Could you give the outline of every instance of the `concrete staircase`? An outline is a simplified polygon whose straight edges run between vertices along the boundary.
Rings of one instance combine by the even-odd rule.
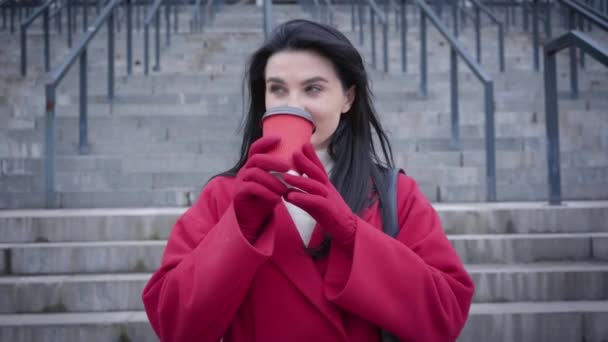
[[[140,299],[143,286],[158,265],[171,227],[184,208],[194,202],[207,179],[233,164],[239,142],[238,126],[242,113],[241,85],[245,58],[262,42],[261,11],[251,6],[227,6],[203,34],[186,34],[190,15],[184,7],[180,13],[180,34],[173,36],[171,49],[162,48],[161,71],[143,76],[142,33],[135,33],[135,75],[126,77],[124,33],[117,36],[116,97],[112,103],[106,99],[106,60],[91,58],[89,65],[89,135],[92,154],[78,156],[78,74],[73,70],[60,88],[57,115],[57,186],[61,210],[7,210],[0,212],[0,341],[155,341]],[[560,98],[560,122],[563,194],[569,200],[596,200],[553,207],[538,202],[476,203],[485,199],[485,157],[483,131],[483,100],[481,86],[460,63],[461,127],[462,147],[454,151],[449,140],[449,54],[446,42],[429,26],[429,98],[418,96],[418,17],[410,11],[410,17],[408,74],[384,73],[370,69],[377,109],[394,145],[397,164],[418,180],[425,194],[435,203],[447,233],[473,277],[477,287],[470,319],[459,341],[608,341],[608,201],[608,169],[607,70],[587,58],[587,68],[580,73],[580,99]],[[484,26],[483,65],[495,79],[498,183],[498,196],[501,201],[542,201],[547,197],[542,74],[533,73],[530,36],[514,28],[507,35],[507,73],[497,73],[495,28]],[[21,209],[43,207],[43,156],[44,108],[39,31],[31,30],[29,77],[18,77],[18,38],[0,31],[1,45],[0,100],[0,207]],[[338,6],[337,25],[356,43],[358,34],[350,30],[350,8]],[[275,6],[275,20],[280,21],[303,14],[298,5]],[[391,70],[400,70],[398,37],[391,29]],[[105,32],[100,32],[88,56],[106,56]],[[53,35],[55,64],[65,53],[65,36]],[[567,60],[565,54],[559,60],[559,89],[567,89]],[[475,51],[470,25],[460,38],[470,51]],[[370,61],[368,44],[359,48]],[[599,39],[608,43],[608,37],[592,32]]]
[[[140,296],[144,285],[158,265],[173,222],[184,210],[179,208],[151,209],[93,209],[46,211],[42,210],[0,211],[0,266],[0,340],[13,341],[152,341],[157,340],[147,322]],[[606,324],[608,316],[608,202],[571,202],[557,208],[535,203],[461,204],[436,204],[445,230],[473,278],[477,288],[469,320],[459,341],[605,341],[608,336]]]

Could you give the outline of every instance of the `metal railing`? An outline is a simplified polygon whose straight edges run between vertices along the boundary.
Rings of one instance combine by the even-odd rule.
[[[450,80],[451,120],[451,135],[452,145],[455,149],[460,147],[458,79],[458,57],[462,59],[471,71],[481,82],[484,88],[485,136],[486,158],[486,186],[487,192],[486,197],[488,201],[496,201],[496,163],[494,115],[495,113],[493,80],[459,43],[442,22],[438,16],[424,0],[412,0],[420,8],[420,92],[422,96],[428,96],[428,87],[427,76],[428,72],[427,53],[427,19],[431,22],[448,43],[450,47]],[[375,25],[374,14],[379,14],[386,34],[388,30],[388,17],[380,11],[373,1],[367,0],[370,7],[370,24],[372,28],[371,44],[372,48],[372,58],[375,62],[375,37],[373,29]],[[407,0],[401,0],[401,20],[402,70],[406,70],[406,45],[405,34],[407,29],[406,12]],[[363,7],[362,0],[359,0],[358,16],[359,20],[360,43],[363,43]],[[388,53],[385,53],[385,71],[388,71]],[[386,37],[384,44],[386,51],[388,45]],[[354,7],[351,6],[351,15],[355,13]],[[435,6],[442,6],[436,2]],[[386,14],[388,14],[388,2]]]
[[[268,39],[272,30],[273,26],[272,17],[272,0],[263,0],[263,23],[264,33],[265,39]]]
[[[568,24],[569,30],[574,30],[577,24],[576,19],[577,15],[580,19],[584,19],[594,24],[603,30],[608,32],[608,20],[602,15],[575,0],[557,0],[560,4],[568,9]],[[578,98],[578,68],[576,60],[576,46],[572,45],[569,50],[570,58],[570,85],[571,97],[574,99]],[[582,61],[583,53],[581,50],[581,63]]]
[[[26,76],[27,70],[27,29],[37,18],[41,16],[43,17],[44,45],[44,63],[46,72],[50,71],[50,40],[49,36],[50,24],[50,6],[57,0],[49,0],[38,8],[26,19],[20,23],[20,38],[21,60],[21,72],[22,76]]]
[[[155,65],[153,69],[155,71],[159,71],[160,69],[160,10],[163,0],[155,0],[152,6],[148,8],[147,14],[144,21],[144,71],[145,75],[149,75],[149,28],[151,24],[152,20],[154,20],[155,30]]]
[[[366,2],[369,7],[370,40],[371,44],[372,62],[373,67],[377,68],[376,47],[376,16],[381,25],[383,32],[383,50],[384,72],[388,72],[389,68],[388,36],[388,26],[389,24],[388,19],[389,7],[390,5],[388,1],[385,2],[385,11],[383,12],[379,7],[374,0],[363,0],[359,0],[357,15],[358,13],[359,31],[359,43],[363,46],[364,40],[363,26],[365,22],[364,15],[364,1]],[[351,14],[355,14],[353,10]]]
[[[69,53],[63,63],[50,72],[45,86],[46,106],[45,151],[45,178],[46,206],[50,208],[56,206],[55,181],[55,125],[57,88],[72,66],[78,61],[79,65],[79,154],[85,154],[89,152],[90,146],[88,142],[87,125],[87,71],[88,55],[87,51],[88,45],[103,25],[107,23],[108,59],[108,97],[111,101],[114,97],[114,52],[115,10],[124,0],[109,0],[100,12],[93,25],[89,27],[85,34],[78,39],[75,46]],[[127,31],[127,51],[131,50],[130,30],[131,31],[130,18],[128,18]],[[130,9],[131,5],[130,0],[126,0]],[[128,10],[129,16],[132,12]],[[130,53],[127,58],[131,58]],[[131,64],[130,59],[127,64]]]
[[[2,12],[2,29],[4,30],[8,27],[10,27],[10,32],[14,34],[15,28],[15,16],[16,0],[0,0],[0,9]],[[7,17],[7,11],[10,11],[9,15]]]
[[[608,49],[604,47],[583,32],[573,30],[545,44],[544,49],[544,61],[545,65],[544,76],[546,121],[547,157],[548,180],[549,186],[549,203],[553,205],[557,205],[561,204],[561,182],[560,159],[559,134],[558,100],[557,95],[557,75],[556,54],[560,51],[574,46],[582,50],[593,57],[599,62],[608,67]]]
[[[321,0],[306,0],[301,2],[305,11],[309,11],[311,13],[314,20],[333,26],[334,24],[335,10],[331,1],[332,0],[322,0],[323,4],[322,5]],[[324,11],[324,6],[326,8]]]
[[[495,113],[493,80],[459,43],[444,25],[427,3],[423,0],[413,0],[420,7],[420,42],[421,46],[420,67],[420,91],[423,96],[428,95],[427,74],[428,67],[426,45],[427,18],[434,26],[450,45],[450,78],[451,118],[452,146],[460,147],[459,116],[458,77],[458,56],[462,59],[474,75],[480,80],[484,87],[485,135],[486,159],[486,182],[487,192],[486,197],[487,201],[496,201],[496,166],[495,133],[494,115]]]
[[[504,32],[504,24],[485,6],[477,0],[467,0],[474,5],[475,11],[475,20],[476,42],[476,54],[477,60],[480,64],[482,58],[481,49],[481,13],[483,13],[498,27],[498,59],[500,72],[505,72]],[[453,19],[455,36],[458,36],[458,20],[457,9],[458,1],[453,1]]]
[[[192,18],[190,21],[190,28],[191,32],[202,32],[205,23],[211,22],[215,18],[215,14],[216,14],[214,10],[215,2],[214,0],[208,0],[203,8],[201,0],[195,0],[193,7],[192,14]]]

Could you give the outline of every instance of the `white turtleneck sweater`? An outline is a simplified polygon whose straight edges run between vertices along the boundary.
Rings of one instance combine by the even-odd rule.
[[[313,231],[316,224],[316,221],[305,211],[283,199],[286,206],[305,245],[308,246]],[[334,163],[329,154],[327,148],[324,149],[316,150],[316,152],[325,169],[326,173],[329,175],[333,167]]]

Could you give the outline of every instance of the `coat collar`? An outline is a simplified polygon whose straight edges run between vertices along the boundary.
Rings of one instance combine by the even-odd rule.
[[[345,341],[349,339],[345,331],[339,309],[324,296],[324,283],[322,278],[312,259],[306,251],[303,242],[287,209],[284,204],[278,204],[274,212],[275,219],[273,221],[275,232],[275,246],[273,254],[270,259],[278,269],[332,324],[343,337]],[[315,232],[318,232],[319,227],[315,227]]]

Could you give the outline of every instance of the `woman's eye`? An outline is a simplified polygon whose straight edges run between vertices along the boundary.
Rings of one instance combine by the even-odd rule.
[[[284,88],[279,86],[270,86],[270,93],[277,94],[281,94],[285,92]]]
[[[314,85],[306,88],[306,91],[309,93],[317,93],[321,92],[322,88],[319,86]]]

